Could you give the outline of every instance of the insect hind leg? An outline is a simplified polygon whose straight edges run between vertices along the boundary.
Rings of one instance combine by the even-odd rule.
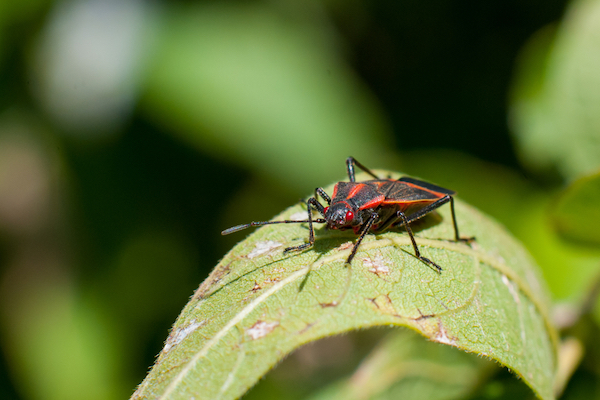
[[[457,224],[455,214],[454,199],[451,195],[450,198],[450,203],[452,219],[455,233],[455,241],[459,241],[467,243],[469,243],[475,240],[475,237],[471,237],[463,238],[460,237]]]
[[[442,268],[434,262],[427,258],[422,256],[419,250],[411,228],[410,227],[410,222],[406,215],[401,211],[397,212],[398,217],[402,220],[402,224],[405,228],[408,235],[410,239],[415,253],[415,257],[432,267],[436,272],[440,273],[442,272]]]
[[[352,157],[348,157],[346,161],[347,167],[347,171],[350,182],[355,182],[355,173],[354,168],[355,164],[357,166],[365,172],[370,175],[376,179],[381,179],[370,170],[363,165]]]
[[[408,223],[413,222],[421,218],[430,213],[441,206],[449,202],[450,204],[452,220],[455,236],[454,241],[458,241],[468,243],[476,239],[474,237],[462,238],[460,237],[458,227],[456,220],[455,212],[454,199],[451,195],[445,195],[445,196],[431,204],[410,215],[406,216]]]

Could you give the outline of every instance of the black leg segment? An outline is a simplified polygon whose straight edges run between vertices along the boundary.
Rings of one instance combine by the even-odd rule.
[[[331,197],[325,192],[323,188],[319,187],[315,189],[315,194],[314,198],[317,199],[318,199],[318,195],[319,196],[326,201],[329,206],[331,203]]]
[[[446,203],[450,203],[451,212],[452,220],[455,236],[454,241],[460,241],[469,242],[475,239],[473,238],[460,238],[459,232],[457,224],[455,215],[454,198],[450,195],[446,195],[433,203],[429,205],[410,215],[406,216],[408,223],[411,223],[423,217]]]
[[[359,246],[364,238],[371,228],[374,222],[378,216],[378,212],[373,212],[368,219],[361,228],[359,236],[352,249],[351,253],[348,258],[346,262],[349,265],[355,256]]]
[[[437,271],[435,272],[442,273],[442,268],[434,262],[425,257],[421,256],[421,255],[414,237],[414,235],[410,227],[408,217],[401,211],[396,212],[398,216],[402,221],[402,225],[405,227],[406,231],[410,238],[416,257],[420,260],[424,262],[429,265]]]
[[[309,248],[313,246],[315,241],[314,233],[314,229],[312,215],[312,211],[311,207],[317,210],[323,215],[324,206],[314,197],[307,200],[307,221],[302,222],[308,222],[309,226],[309,242],[298,246],[289,247],[284,250],[284,254],[291,251],[298,251],[303,250]],[[314,222],[321,223],[327,222],[322,218],[314,221]]]
[[[349,178],[350,182],[355,182],[355,174],[354,167],[355,165],[374,178],[378,180],[379,179],[381,179],[376,175],[373,172],[357,161],[352,157],[349,157],[346,161],[347,167],[347,171]]]

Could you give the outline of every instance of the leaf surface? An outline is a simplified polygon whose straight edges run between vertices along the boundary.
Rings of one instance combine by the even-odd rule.
[[[352,376],[330,385],[309,399],[312,400],[333,400],[374,399],[378,400],[397,399],[442,400],[463,399],[473,393],[484,377],[493,371],[493,365],[485,360],[443,345],[426,341],[417,335],[407,330],[397,330],[386,336],[363,362]]]
[[[583,174],[591,173],[600,167],[600,142],[597,137],[600,126],[600,115],[597,111],[600,106],[600,59],[596,56],[600,50],[600,42],[598,38],[600,31],[600,0],[577,0],[570,3],[558,28],[546,27],[536,33],[525,47],[518,60],[510,104],[510,120],[516,143],[520,151],[523,164],[547,172],[558,171],[564,177],[573,179]]]
[[[572,183],[560,196],[552,210],[553,221],[558,231],[569,239],[597,246],[600,242],[600,210],[600,172],[585,176]]]
[[[284,248],[302,243],[307,239],[308,231],[306,224],[271,225],[258,229],[230,251],[196,292],[179,317],[155,365],[134,395],[132,399],[187,399],[191,398],[230,399],[239,397],[286,355],[305,343],[351,330],[376,326],[406,326],[435,341],[497,360],[520,376],[540,398],[551,399],[555,365],[556,334],[549,320],[547,291],[530,256],[502,227],[470,206],[456,201],[457,220],[462,236],[476,236],[477,240],[470,245],[452,242],[453,230],[448,205],[439,209],[439,215],[431,215],[413,227],[422,254],[438,263],[444,270],[440,275],[414,257],[409,238],[402,230],[367,235],[350,268],[345,263],[356,237],[349,231],[329,231],[317,228],[315,247],[304,252],[283,254]],[[301,204],[282,212],[274,219],[303,219],[307,212]],[[329,193],[333,192],[331,186],[324,189]]]

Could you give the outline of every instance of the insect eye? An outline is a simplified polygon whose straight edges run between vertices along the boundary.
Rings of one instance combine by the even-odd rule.
[[[352,221],[354,218],[354,213],[350,210],[349,209],[346,213],[345,217],[346,221]]]

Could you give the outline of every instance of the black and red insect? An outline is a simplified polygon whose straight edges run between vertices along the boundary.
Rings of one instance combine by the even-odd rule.
[[[304,250],[313,246],[315,241],[313,223],[326,223],[328,229],[341,230],[352,229],[358,237],[346,262],[351,263],[362,240],[369,231],[376,233],[384,231],[394,226],[403,226],[410,238],[416,257],[432,267],[438,272],[442,271],[441,267],[429,259],[421,255],[415,240],[410,224],[430,213],[444,204],[450,203],[455,240],[469,242],[474,238],[460,238],[455,216],[453,196],[456,192],[432,184],[408,177],[382,179],[351,157],[346,160],[349,182],[338,182],[335,186],[331,197],[320,187],[315,189],[315,195],[307,200],[308,218],[300,221],[294,220],[253,222],[232,227],[223,231],[223,236],[249,227],[285,223],[309,223],[309,242],[301,245],[287,248],[283,252]],[[375,179],[361,182],[355,182],[355,165]],[[318,211],[323,218],[312,219],[312,209]],[[319,195],[329,206],[324,206],[318,201]]]

